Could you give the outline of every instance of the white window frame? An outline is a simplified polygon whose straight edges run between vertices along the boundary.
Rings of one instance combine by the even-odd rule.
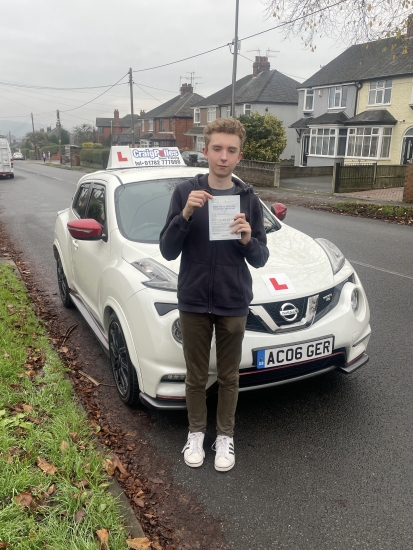
[[[243,107],[243,114],[247,116],[251,116],[252,114],[252,105],[250,104],[244,104]]]
[[[213,121],[216,120],[216,107],[208,107],[207,114],[207,121],[208,123]]]
[[[144,134],[144,130],[145,120],[141,120],[141,130]]]
[[[348,127],[348,135],[346,151],[346,158],[375,160],[382,159],[389,159],[390,155],[392,134],[392,127],[388,126],[385,127],[375,126]],[[377,136],[376,154],[370,156],[372,139],[373,136]],[[387,156],[382,156],[384,145],[388,150]],[[363,154],[366,150],[368,144],[369,154],[367,155]],[[356,154],[358,148],[360,148],[360,155]]]
[[[338,144],[339,128],[335,127],[315,127],[310,129],[309,156],[322,157],[337,157],[336,153]],[[324,149],[326,152],[322,153]]]
[[[149,132],[153,132],[153,127],[154,119],[148,119],[148,130]]]
[[[164,118],[160,118],[159,121],[159,129],[160,133],[161,131],[165,131],[165,120]]]
[[[381,80],[370,82],[369,88],[368,101],[368,105],[387,105],[391,104],[392,86],[392,79],[385,79]],[[389,96],[387,102],[385,99],[386,91],[389,91]],[[383,101],[377,101],[379,95],[380,93]],[[370,100],[374,94],[374,101]]]
[[[229,106],[231,105],[227,106],[226,113],[227,111],[227,118],[230,118],[231,114],[231,106]]]
[[[314,111],[314,89],[305,89],[303,111]],[[307,96],[311,96],[312,100],[311,108],[308,108],[306,107],[307,103]]]
[[[198,151],[202,152],[203,147],[205,147],[205,141],[203,136],[197,136],[196,141],[196,151]]]
[[[194,123],[200,123],[200,108],[194,108]]]
[[[332,109],[345,108],[347,104],[347,96],[348,90],[346,86],[346,92],[344,95],[343,90],[344,86],[334,86],[329,88],[328,103],[328,109]],[[329,104],[332,98],[334,105]],[[335,105],[337,97],[338,97],[338,105]],[[343,95],[345,96],[343,102]]]

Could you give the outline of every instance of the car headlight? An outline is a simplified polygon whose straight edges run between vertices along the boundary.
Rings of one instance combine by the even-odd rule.
[[[317,238],[313,240],[315,240],[323,249],[327,255],[331,265],[332,269],[334,275],[338,273],[343,266],[345,262],[345,258],[343,254],[333,243],[326,239],[322,238]]]
[[[354,288],[351,295],[351,304],[354,315],[356,315],[358,311],[359,307],[360,297],[359,292],[357,288]]]
[[[149,281],[142,281],[142,284],[149,287],[167,291],[177,292],[177,287],[178,277],[174,272],[152,259],[148,258],[145,258],[141,260],[133,262],[132,265],[142,273],[148,277]]]

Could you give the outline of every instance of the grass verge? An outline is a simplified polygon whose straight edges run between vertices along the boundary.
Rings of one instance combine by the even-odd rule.
[[[369,204],[357,202],[344,202],[335,204],[331,209],[332,211],[345,214],[389,221],[404,225],[413,225],[413,207],[392,205]]]
[[[0,548],[27,550],[50,548],[54,550],[113,549],[127,549],[126,535],[116,501],[107,491],[108,479],[101,456],[94,447],[92,426],[79,408],[59,357],[50,346],[47,335],[35,316],[22,283],[17,279],[10,266],[0,264]]]

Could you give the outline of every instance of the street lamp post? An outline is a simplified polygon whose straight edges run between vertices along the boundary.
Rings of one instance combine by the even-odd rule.
[[[237,66],[238,44],[238,26],[239,4],[239,0],[236,0],[235,28],[234,46],[234,50],[232,80],[231,108],[231,116],[235,118],[235,94],[236,76]]]

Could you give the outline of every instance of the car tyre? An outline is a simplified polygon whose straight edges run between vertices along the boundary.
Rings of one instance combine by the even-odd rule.
[[[57,266],[57,273],[58,285],[60,297],[65,308],[69,308],[73,307],[73,302],[71,301],[67,279],[64,272],[63,266],[59,255],[56,260]]]
[[[14,179],[14,174],[11,174],[10,177],[10,179]]]
[[[117,389],[121,399],[127,406],[136,406],[139,402],[139,385],[136,371],[131,361],[123,331],[118,318],[115,313],[112,313],[109,320],[109,354],[112,371]]]

